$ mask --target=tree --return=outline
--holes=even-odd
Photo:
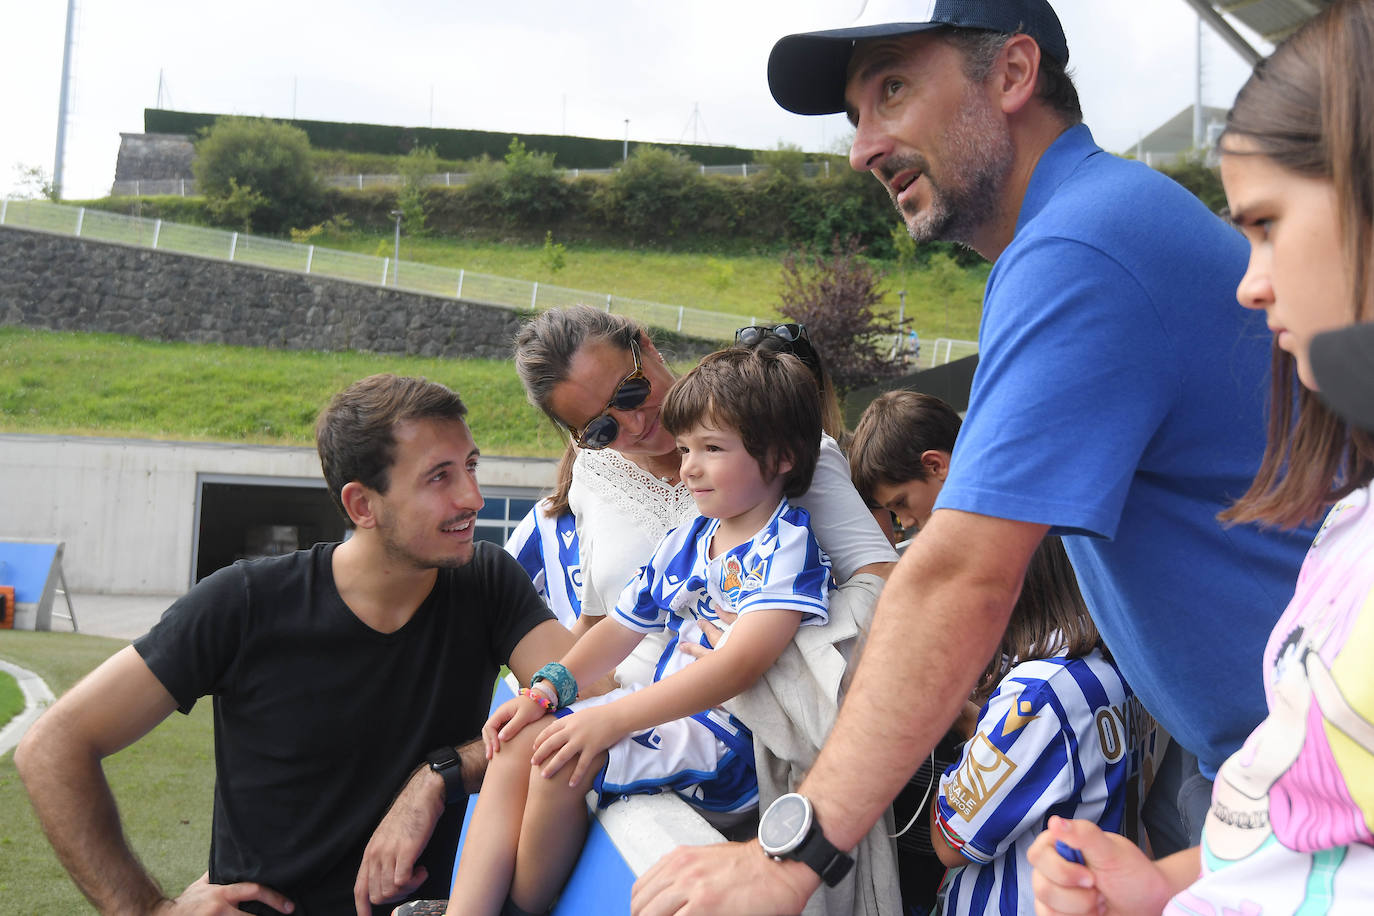
[[[696,224],[706,185],[700,174],[700,167],[683,155],[663,148],[643,145],[636,147],[627,160],[618,168],[608,184],[606,192],[609,208],[620,223],[634,238],[649,241],[659,241],[676,236],[685,228]]]
[[[242,210],[248,210],[244,221],[252,228],[272,232],[283,232],[293,226],[307,226],[318,221],[322,207],[322,192],[311,162],[309,141],[304,131],[284,123],[254,118],[220,118],[197,142],[193,169],[199,187],[215,212],[215,205],[233,212],[236,223]]]
[[[399,163],[401,187],[397,195],[397,209],[401,211],[404,228],[411,235],[425,235],[428,231],[426,227],[427,212],[424,194],[425,185],[429,177],[438,170],[438,156],[434,147],[416,146]]]
[[[519,139],[513,137],[504,160],[505,166],[500,185],[501,205],[509,221],[515,225],[541,226],[558,217],[568,196],[568,185],[554,165],[555,154],[529,151]]]
[[[1222,211],[1228,205],[1220,179],[1218,169],[1206,163],[1204,154],[1195,151],[1182,157],[1178,161],[1159,170],[1186,188],[1201,200],[1214,213]]]
[[[49,178],[47,173],[41,166],[18,163],[15,166],[17,192],[14,196],[18,199],[36,199],[41,198],[57,201],[57,190]]]
[[[843,242],[834,238],[828,256],[810,248],[789,251],[783,258],[780,314],[803,325],[840,391],[851,390],[897,374],[901,366],[886,355],[883,338],[896,332],[895,326],[874,311],[882,297],[878,287],[882,277],[864,257],[862,245],[853,237]]]

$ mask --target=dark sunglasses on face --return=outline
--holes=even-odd
[[[643,373],[639,348],[636,340],[631,339],[630,348],[634,362],[634,370],[620,382],[603,410],[585,425],[581,432],[571,425],[564,424],[578,447],[591,450],[601,450],[611,445],[619,435],[620,429],[618,421],[610,412],[614,410],[628,411],[639,407],[646,401],[651,391],[651,383]]]

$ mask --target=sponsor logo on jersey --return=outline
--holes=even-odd
[[[999,750],[981,731],[970,742],[963,760],[946,790],[946,799],[965,820],[972,820],[983,806],[997,791],[1016,769],[1016,765]]]
[[[1030,700],[1022,698],[1017,701],[1015,708],[1009,711],[1002,727],[1001,734],[1004,738],[1019,730],[1029,723],[1039,718],[1034,712],[1034,706]]]

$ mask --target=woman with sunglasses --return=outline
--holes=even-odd
[[[644,329],[631,319],[585,305],[544,312],[524,325],[515,339],[515,363],[530,402],[544,412],[579,448],[568,502],[577,520],[583,575],[581,630],[591,626],[613,607],[618,594],[668,531],[696,515],[696,506],[678,474],[680,459],[674,438],[659,424],[660,405],[676,379]],[[886,576],[897,556],[849,480],[847,463],[834,440],[824,435],[812,488],[796,502],[809,510],[822,547],[831,558],[836,579],[840,583],[861,572]],[[660,649],[645,642],[619,670],[619,679],[648,683]]]

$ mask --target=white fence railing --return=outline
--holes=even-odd
[[[368,255],[226,231],[33,200],[0,199],[0,224],[172,252],[328,277],[509,308],[536,311],[573,304],[589,304],[632,317],[644,324],[710,340],[730,340],[738,327],[758,323],[757,317],[723,313],[468,271]]]
[[[117,180],[112,185],[111,196],[154,196],[159,195],[194,196],[198,193],[195,180],[190,178],[178,179],[155,179]],[[320,175],[320,180],[329,187],[361,190],[380,187],[400,187],[403,178],[397,174],[367,174],[345,175]],[[734,165],[699,165],[701,175],[720,175],[746,178],[766,172],[768,167],[760,164],[745,163]],[[428,186],[460,186],[466,184],[470,176],[468,172],[443,172],[427,175],[422,183]],[[609,176],[615,173],[615,168],[589,169],[574,169],[560,170],[564,178],[571,180],[583,176]],[[804,163],[805,177],[830,176],[830,161]]]

